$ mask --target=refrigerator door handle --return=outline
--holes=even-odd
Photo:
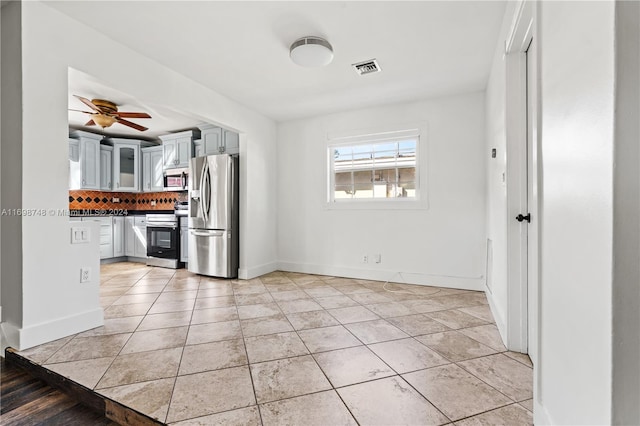
[[[206,222],[209,222],[210,207],[212,195],[211,192],[211,186],[210,169],[207,162],[207,165],[205,177],[206,185],[206,189],[205,193],[207,198],[206,199],[205,205],[206,211],[205,218]],[[203,181],[203,186],[205,186],[204,182]]]
[[[224,235],[224,231],[202,231],[190,230],[190,234],[195,236],[204,237],[213,237],[215,236],[220,237]]]
[[[208,164],[205,160],[201,171],[200,182],[200,210],[205,223],[207,222],[207,219],[205,211],[204,206],[206,195],[206,191],[204,187],[204,183],[205,175]]]

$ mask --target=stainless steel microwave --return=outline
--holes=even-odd
[[[164,191],[184,191],[188,190],[188,178],[189,168],[181,168],[179,169],[169,169],[164,172]]]

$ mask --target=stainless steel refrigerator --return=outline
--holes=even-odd
[[[239,162],[237,156],[223,154],[194,158],[190,160],[189,180],[188,257],[188,270],[194,273],[217,277],[234,278],[238,276],[239,258],[239,183]]]

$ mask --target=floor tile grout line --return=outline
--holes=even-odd
[[[250,359],[248,353],[247,346],[242,325],[242,323],[239,318],[239,312],[237,302],[235,305],[236,310],[236,314],[238,317],[239,328],[241,336],[247,362],[247,368],[248,372],[251,382],[253,393],[254,400],[258,408],[258,413],[261,425],[265,425],[262,418],[262,413],[259,406],[258,401],[256,389],[251,368],[251,364]],[[235,301],[235,291],[232,286],[233,295]]]
[[[480,320],[485,322],[485,324],[475,325],[447,330],[448,331],[458,331],[471,328],[484,326],[489,325],[495,326],[495,322],[492,323],[483,318],[477,316],[460,310],[466,308],[477,306],[486,306],[486,304],[476,304],[465,306],[449,307],[440,311],[436,311],[421,313],[410,313],[405,315],[389,316],[383,316],[375,314],[379,317],[377,320],[370,320],[360,321],[349,323],[343,323],[338,320],[340,326],[346,329],[354,338],[364,344],[358,346],[364,346],[370,351],[369,344],[365,344],[346,327],[350,324],[354,324],[371,321],[378,321],[383,320],[387,323],[390,323],[389,319],[412,315],[424,315],[432,320],[437,321],[437,319],[429,317],[427,314],[434,312],[449,311],[456,310],[468,315],[472,316]],[[285,313],[278,302],[287,302],[295,300],[302,300],[307,299],[311,300],[316,303],[319,303],[316,299],[324,297],[333,297],[331,296],[323,295],[319,295],[315,297],[304,290],[304,287],[293,281],[291,283],[297,287],[301,291],[310,296],[309,298],[284,300],[279,301],[275,300],[268,303],[275,303],[278,307],[280,309],[280,313],[275,316],[282,316],[292,326],[292,324],[288,316],[289,315],[299,313],[303,312],[293,312]],[[463,369],[471,375],[487,385],[492,388],[494,387],[464,368],[460,365],[458,365],[458,362],[462,362],[501,354],[504,354],[509,351],[503,350],[498,350],[490,346],[491,350],[496,350],[497,353],[484,356],[469,358],[455,362],[450,362],[450,364],[456,365]],[[400,338],[403,339],[411,338],[418,341],[419,343],[428,348],[443,356],[447,361],[451,361],[436,350],[421,342],[417,338],[417,337],[431,334],[435,333],[424,333],[415,336],[411,336]],[[354,300],[355,306],[360,306],[371,311],[367,306],[367,304],[370,305],[380,303],[401,303],[401,301],[391,299],[389,302],[362,303]],[[295,327],[291,327],[295,333],[305,346],[308,351],[306,344],[300,337],[298,333],[300,331],[310,330],[330,327],[332,326],[323,326],[321,327],[315,327],[313,328],[296,330]],[[328,351],[321,351],[313,353],[309,351],[316,364],[320,369],[328,380],[328,378],[324,372],[315,359],[315,354],[318,354],[342,349],[346,348],[341,348]],[[247,365],[250,367],[251,364],[248,359],[248,355],[246,347],[246,343],[242,328],[240,325],[240,329],[242,334],[243,344],[245,344],[245,353],[247,356]],[[245,295],[256,294],[261,294],[268,293],[271,295],[272,291],[263,283],[262,285],[265,291],[258,293],[249,293]],[[161,294],[165,294],[165,289],[173,279],[173,275],[172,277],[164,287],[159,296],[152,302],[152,306],[156,303]],[[139,331],[140,326],[144,320],[148,315],[156,315],[154,314],[149,314],[149,310],[147,310],[147,313],[143,315],[143,318],[138,325],[134,331],[134,332]],[[510,360],[515,361],[524,366],[528,368],[532,368],[516,358],[509,357],[508,354],[504,356],[510,359]],[[305,312],[323,312],[327,313],[333,317],[327,308],[321,306],[322,309],[311,311],[302,311]],[[148,272],[137,278],[137,279],[132,285],[126,288],[131,289],[135,284],[135,283],[144,278],[148,273]],[[191,309],[191,317],[189,321],[189,328],[192,324],[193,316],[195,309],[195,302],[194,305]],[[512,404],[521,405],[519,404],[531,398],[526,398],[521,400],[518,400],[507,405],[514,405]],[[68,342],[61,347],[56,350],[47,360],[56,353],[68,344]],[[380,342],[370,343],[372,344],[388,342],[401,339],[393,339],[391,340],[387,340]],[[237,305],[237,299],[234,305],[236,309],[236,313],[238,313],[238,306],[248,306],[246,305]],[[467,337],[478,342],[480,344],[484,345],[486,344],[469,336],[464,335]],[[514,401],[514,400],[496,389],[500,393],[505,396],[508,400]],[[153,329],[159,329],[174,328],[171,326],[167,327],[163,327],[155,328]],[[352,300],[353,300],[348,294],[342,293],[342,295]],[[120,355],[122,350],[129,340],[128,338],[127,341],[120,351],[116,357]],[[395,325],[394,323],[389,324],[394,327],[399,329],[404,332],[404,331]],[[333,390],[337,390],[333,385],[329,379],[329,384],[331,385]],[[404,374],[409,374],[409,372],[401,374],[396,372],[397,375],[401,377]],[[183,353],[186,346],[186,341],[182,347]],[[379,358],[381,362],[383,362],[386,366],[386,363],[378,357],[378,355],[374,353],[375,356]],[[426,302],[431,299],[426,298],[420,299]],[[268,335],[282,333],[282,331],[277,333],[269,333],[265,335]],[[121,297],[126,295],[126,290],[124,294],[115,297]],[[76,334],[70,341],[78,337]],[[492,411],[500,407],[487,410],[488,411]],[[258,410],[260,410],[260,404],[256,404],[258,405]],[[122,317],[116,317],[119,318],[127,318],[127,316]],[[116,334],[127,334],[125,333],[113,333]],[[254,397],[256,396],[254,386]],[[445,295],[438,297],[447,297]],[[353,294],[361,294],[359,293],[350,293]],[[340,309],[338,308],[329,308],[332,309]],[[396,371],[391,368],[391,371]],[[375,293],[377,291],[371,290]],[[181,291],[179,290],[172,290],[175,291]],[[524,406],[523,409],[527,410]],[[260,316],[255,318],[261,318]],[[229,339],[223,339],[224,341]],[[146,352],[145,350],[140,352]],[[176,378],[178,375],[176,372]],[[141,293],[144,294],[149,294],[147,293]],[[367,293],[361,293],[364,294],[369,294]],[[289,358],[294,358],[292,357],[286,357]],[[234,296],[236,295],[234,291]],[[329,287],[336,288],[331,286]],[[252,383],[253,386],[253,380]],[[175,381],[174,384],[175,387]]]
[[[511,401],[515,403],[520,402],[515,400],[505,393],[494,386],[487,382],[476,374],[475,374],[464,366],[459,364],[470,360],[463,360],[465,361],[454,362],[455,365],[461,368],[466,372],[479,380],[483,383],[495,390],[504,396]],[[498,355],[502,355],[502,353],[496,353],[498,354],[493,354],[481,357],[475,358],[472,360],[479,360],[477,359],[492,357]],[[531,399],[527,398],[525,399]]]
[[[116,359],[120,356],[122,351],[127,344],[133,336],[134,334],[146,317],[153,304],[152,304],[147,311],[138,325],[130,335],[120,349],[100,378],[93,387],[92,390],[97,393],[96,388],[98,385],[104,378],[107,373],[111,368]],[[151,270],[151,268],[148,272],[143,275],[143,277],[147,275]],[[141,278],[135,281],[138,282]],[[174,274],[173,273],[172,278]]]
[[[178,377],[180,377],[180,372],[183,356],[184,358],[184,352],[187,345],[187,341],[193,317],[193,313],[194,309],[192,309],[186,334],[184,338],[184,342],[182,346],[182,350],[180,356],[179,362],[178,362],[170,397],[168,403],[167,410],[163,421],[166,425],[172,404]]]

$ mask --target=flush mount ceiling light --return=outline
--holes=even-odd
[[[333,50],[331,44],[324,39],[312,36],[306,36],[295,41],[290,48],[290,57],[293,62],[304,67],[319,67],[328,65],[333,60]]]

